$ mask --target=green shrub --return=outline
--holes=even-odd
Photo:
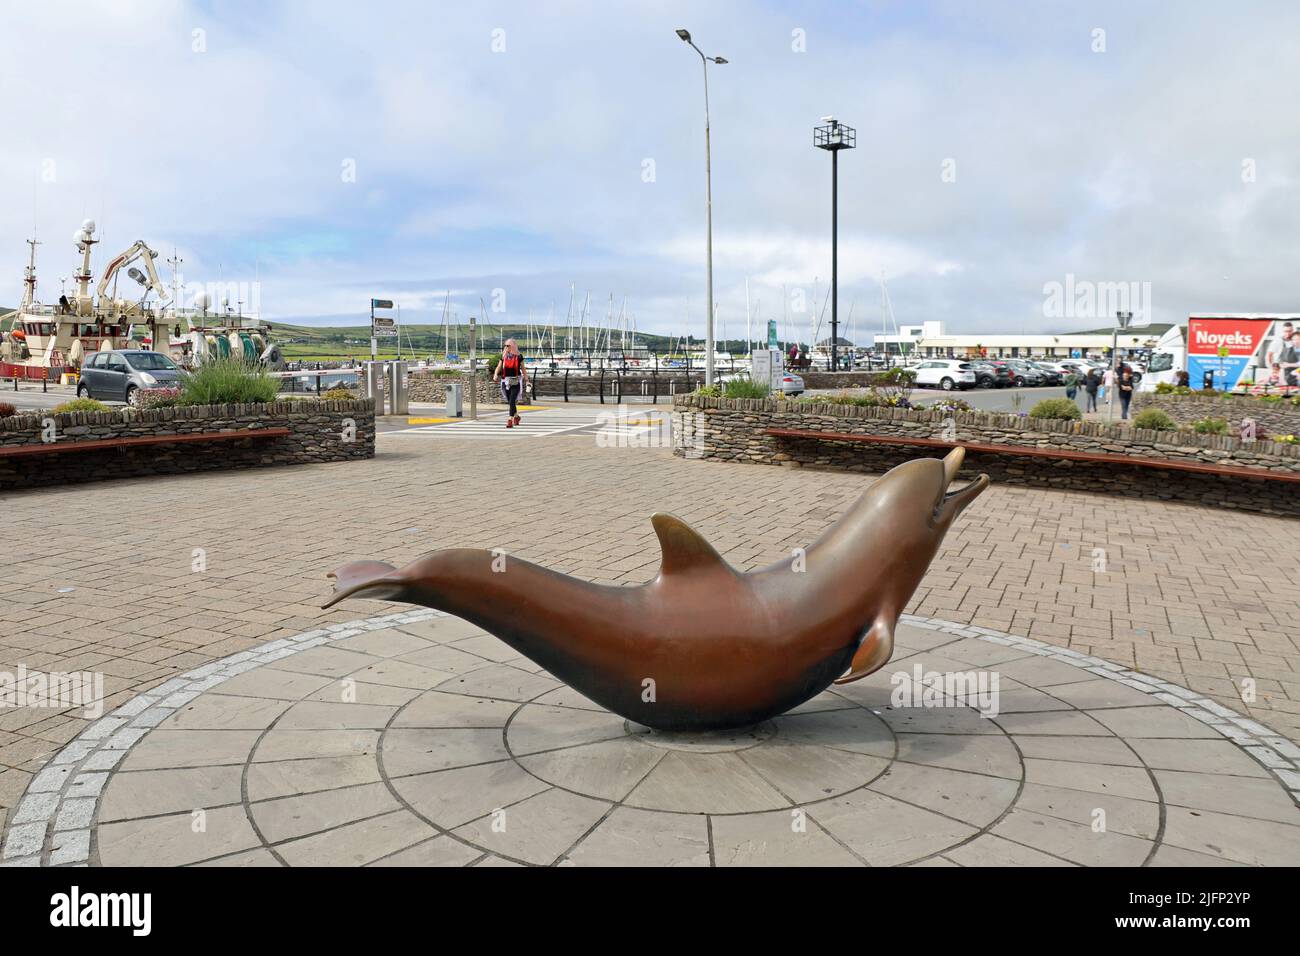
[[[7,403],[0,403],[0,418],[6,418],[16,415],[17,409],[13,404]]]
[[[342,401],[355,399],[356,395],[350,390],[344,387],[334,387],[323,393],[322,398],[329,401]]]
[[[1170,430],[1176,430],[1177,424],[1172,417],[1162,410],[1157,408],[1149,408],[1136,415],[1131,423],[1137,428],[1165,431]]]
[[[734,399],[760,399],[768,397],[770,390],[767,386],[755,382],[748,378],[738,378],[725,383],[723,391],[724,397]]]
[[[1225,435],[1228,431],[1228,423],[1226,419],[1213,417],[1208,417],[1198,420],[1192,424],[1196,433],[1205,434]]]
[[[861,407],[878,407],[881,403],[880,397],[872,391],[861,392],[841,391],[833,394],[799,398],[797,402],[803,404],[822,404],[843,405]]]
[[[1029,416],[1033,418],[1052,419],[1069,419],[1078,420],[1082,418],[1082,414],[1075,401],[1065,398],[1053,398],[1040,401],[1029,411]]]
[[[718,384],[712,385],[701,385],[696,389],[694,394],[706,397],[723,397],[722,386]]]
[[[58,405],[51,410],[55,414],[82,412],[104,412],[112,410],[107,405],[100,401],[88,398],[76,398]]]
[[[270,375],[264,367],[250,364],[241,359],[231,358],[206,362],[185,376],[178,401],[179,405],[197,405],[267,403],[276,400],[280,386],[279,379]]]

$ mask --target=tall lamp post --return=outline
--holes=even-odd
[[[1109,398],[1107,419],[1111,420],[1113,416],[1115,394],[1118,390],[1120,376],[1117,344],[1118,334],[1121,329],[1128,329],[1134,314],[1130,311],[1116,311],[1116,324],[1112,331],[1112,344],[1111,365],[1114,376],[1114,380]]]
[[[705,126],[706,150],[706,203],[707,237],[706,244],[707,266],[706,339],[706,385],[712,385],[714,381],[714,309],[712,255],[711,182],[711,159],[710,126],[708,99],[707,68],[709,61],[721,66],[729,61],[722,57],[707,57],[694,43],[688,30],[678,28],[675,33],[684,42],[688,43],[701,57],[704,77]]]
[[[832,314],[831,370],[836,371],[838,367],[837,271],[838,195],[838,152],[843,149],[851,149],[856,147],[856,131],[836,120],[831,115],[821,118],[828,124],[814,129],[814,146],[832,153],[832,267],[831,292]]]

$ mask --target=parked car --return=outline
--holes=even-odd
[[[1044,375],[1031,361],[1019,359],[1009,359],[1006,364],[1014,371],[1014,384],[1018,386],[1040,386],[1046,384]]]
[[[1045,362],[1036,362],[1031,363],[1044,375],[1044,384],[1050,386],[1058,386],[1063,384],[1064,380],[1064,373],[1054,366]]]
[[[797,396],[803,393],[805,389],[804,381],[801,376],[790,372],[783,373],[780,387],[783,394],[792,397]]]
[[[1022,387],[1029,383],[1026,375],[1023,369],[1014,363],[1016,360],[997,359],[990,362],[996,366],[1005,368],[1010,376],[1012,386],[1017,387]]]
[[[1012,385],[1013,377],[1009,368],[986,362],[980,361],[970,363],[976,374],[976,381],[977,387],[1008,387]]]
[[[976,384],[976,373],[971,363],[955,360],[928,360],[913,367],[916,374],[915,385],[937,387],[945,390],[974,388]]]
[[[171,358],[161,353],[147,350],[114,350],[98,352],[84,361],[77,389],[77,397],[123,402],[133,406],[137,404],[141,391],[154,388],[179,387],[183,372]]]

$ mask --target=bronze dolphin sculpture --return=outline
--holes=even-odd
[[[833,684],[861,679],[884,665],[892,655],[894,626],[958,513],[989,485],[985,474],[956,491],[947,491],[964,459],[960,446],[943,459],[917,459],[898,465],[868,487],[855,504],[804,554],[746,574],[733,570],[704,538],[679,519],[660,512],[651,519],[662,549],[662,567],[656,579],[639,586],[604,586],[586,582],[495,551],[452,548],[428,554],[399,570],[374,560],[351,563],[332,572],[337,588],[325,608],[352,596],[401,601],[440,609],[479,625],[593,701],[630,720],[660,730],[707,730],[746,726],[777,715],[808,700]]]

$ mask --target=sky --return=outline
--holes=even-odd
[[[37,234],[42,299],[53,299],[78,262],[71,235],[89,217],[101,230],[94,268],[137,239],[182,260],[183,282],[239,284],[256,297],[263,319],[325,325],[364,323],[372,295],[400,303],[404,322],[441,322],[444,305],[463,322],[486,306],[491,321],[568,323],[589,296],[589,323],[625,315],[642,331],[703,336],[706,311],[704,89],[700,57],[673,32],[685,26],[706,54],[729,60],[709,67],[715,295],[719,338],[777,319],[781,339],[829,333],[831,156],[811,142],[821,116],[832,115],[857,130],[857,148],[839,153],[839,307],[842,334],[862,340],[886,325],[942,321],[949,332],[1058,332],[1109,324],[1113,301],[1073,290],[1130,289],[1142,318],[1171,323],[1196,312],[1297,311],[1294,227],[1299,218],[1300,5],[1293,2],[1085,2],[958,0],[947,2],[565,2],[182,2],[178,0],[46,0],[0,6],[0,305],[17,304],[30,235]]]

